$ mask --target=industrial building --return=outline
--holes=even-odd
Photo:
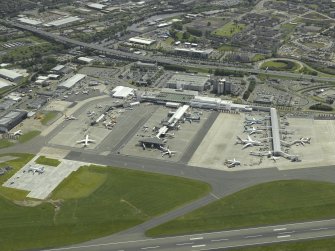
[[[203,91],[210,88],[210,84],[209,82],[210,78],[207,76],[195,74],[174,74],[167,82],[167,84],[169,88],[175,89],[190,90],[202,92]]]
[[[200,50],[193,48],[175,48],[174,51],[176,54],[181,55],[193,57],[204,58],[208,58],[213,51],[213,49]]]
[[[47,26],[60,27],[65,26],[71,23],[76,22],[80,20],[81,20],[81,18],[74,16],[71,16],[67,17],[57,20],[50,22],[44,25]]]
[[[0,69],[0,77],[1,77],[8,80],[13,82],[17,82],[23,78],[23,75],[20,74],[12,70],[4,69]]]
[[[36,98],[30,102],[28,103],[27,107],[31,109],[39,109],[44,105],[47,103],[48,99],[45,97],[39,96],[41,97]]]
[[[153,44],[157,41],[155,40],[149,39],[138,37],[132,37],[134,38],[130,38],[128,41],[134,44],[136,44],[148,46]]]
[[[10,111],[4,115],[0,117],[0,132],[5,133],[6,133],[9,131],[24,120],[27,116],[28,113],[26,111],[16,110],[12,110],[14,111]]]
[[[94,59],[86,57],[78,57],[77,60],[84,63],[90,63],[94,61]]]
[[[7,99],[3,101],[0,103],[0,110],[7,110],[13,106],[15,103],[16,105],[16,101],[9,99]]]
[[[98,10],[102,10],[106,8],[106,5],[101,4],[97,3],[88,3],[86,6],[93,9]]]
[[[75,85],[85,78],[86,78],[86,75],[82,74],[77,74],[75,75],[63,82],[59,84],[57,88],[61,89],[62,88],[66,89],[70,89]]]

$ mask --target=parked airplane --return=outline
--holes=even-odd
[[[251,122],[262,123],[264,119],[257,119],[253,117],[250,119],[246,117],[245,120],[247,122]]]
[[[227,160],[226,163],[229,168],[234,167],[237,165],[240,165],[241,164],[240,161],[239,161],[234,158],[233,160]]]
[[[12,133],[14,136],[19,135],[23,135],[23,134],[22,130],[18,130],[18,131]]]
[[[244,149],[250,146],[260,146],[263,144],[260,141],[254,140],[248,135],[248,139],[246,139],[244,140],[237,136],[237,138],[240,143],[244,144],[243,148],[241,149]]]
[[[44,173],[44,167],[33,167],[29,166],[28,171],[29,172],[33,172],[34,175],[37,171],[38,174],[40,174]]]
[[[79,143],[84,145],[84,147],[88,146],[90,142],[91,143],[95,143],[95,140],[89,139],[89,135],[86,135],[85,139],[78,141],[75,143],[79,144]]]
[[[176,154],[176,151],[172,151],[168,148],[170,147],[164,148],[162,146],[161,150],[162,148],[162,157],[165,155],[169,155],[169,157],[172,157],[172,155]]]
[[[305,145],[306,143],[310,144],[310,142],[311,138],[300,138],[300,140],[299,140],[302,145]]]
[[[65,120],[76,120],[77,118],[72,115],[69,116],[65,115]]]
[[[264,131],[260,129],[256,129],[255,127],[248,128],[245,126],[244,132],[246,132],[250,135],[254,134],[255,133],[261,133]]]

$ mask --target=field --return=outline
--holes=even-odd
[[[55,191],[51,203],[45,202],[33,207],[26,207],[15,204],[4,197],[2,192],[0,198],[0,246],[2,251],[9,250],[36,249],[72,244],[112,234],[141,223],[190,201],[198,198],[210,192],[210,186],[201,182],[175,177],[109,167],[87,166],[69,176]]]
[[[51,166],[55,166],[55,167],[59,165],[61,162],[59,160],[55,159],[48,158],[44,156],[40,156],[35,162],[38,164]]]
[[[42,124],[44,125],[48,125],[48,123],[52,121],[57,116],[58,112],[51,111],[46,113],[45,113],[42,118],[41,121]]]
[[[235,24],[232,22],[230,22],[228,23],[222,27],[213,31],[212,34],[215,35],[220,36],[231,37],[237,33],[241,32],[246,26],[243,24]]]
[[[40,131],[34,130],[36,131],[32,131],[25,133],[19,137],[18,141],[21,143],[24,143],[39,135],[40,133]]]
[[[319,240],[313,240],[300,242],[275,244],[276,245],[270,245],[255,247],[246,248],[240,249],[236,249],[236,251],[302,251],[300,250],[307,251],[333,251],[334,249],[335,243],[335,239],[323,239]]]
[[[296,63],[292,61],[284,60],[270,60],[265,62],[261,64],[261,69],[267,69],[277,71],[295,71],[299,69],[299,65]]]
[[[146,235],[153,236],[160,236],[195,233],[247,227],[270,224],[277,224],[281,223],[330,218],[335,216],[335,184],[322,182],[295,180],[290,181],[278,181],[261,184],[243,190],[219,200],[179,218],[149,230]]]

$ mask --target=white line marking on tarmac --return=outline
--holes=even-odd
[[[147,247],[141,248],[142,250],[151,249],[155,249],[161,247],[159,246],[155,246],[151,247]]]
[[[205,247],[207,245],[203,244],[201,245],[196,245],[192,246],[192,248]]]
[[[281,235],[293,233],[296,231],[287,231],[286,232],[282,232],[280,233]]]
[[[189,242],[191,243],[182,243],[176,244],[177,246],[190,245],[194,244],[194,242]]]
[[[292,236],[290,235],[284,235],[280,236],[277,236],[277,238],[287,238]]]
[[[214,198],[219,199],[221,199],[219,197],[212,193],[209,194],[212,195]]]
[[[202,237],[193,237],[195,238],[190,238],[190,240],[202,240],[204,238]]]
[[[272,230],[274,231],[283,231],[288,229],[286,228],[279,228],[277,229]]]
[[[263,235],[253,235],[249,236],[245,236],[244,238],[252,238],[261,237]]]
[[[330,228],[322,227],[324,228],[318,228],[312,229],[310,230],[315,231],[326,230]]]
[[[213,239],[215,240],[210,240],[213,242],[227,241],[230,239]]]

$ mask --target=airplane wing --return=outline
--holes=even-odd
[[[85,143],[86,142],[85,138],[84,140],[76,141],[77,144],[81,143]]]
[[[250,143],[248,143],[244,145],[242,149],[244,149],[250,146],[252,146],[252,144]]]
[[[252,141],[252,139],[248,134],[248,140],[251,141]]]

